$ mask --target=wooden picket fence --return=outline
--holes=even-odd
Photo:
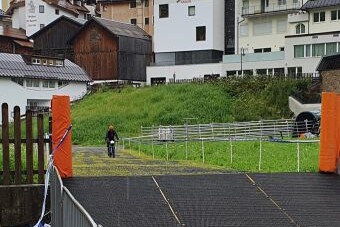
[[[48,143],[51,151],[51,139],[44,139],[44,114],[39,113],[34,117],[31,110],[26,110],[25,115],[20,115],[20,108],[16,105],[13,110],[14,116],[14,120],[12,124],[9,119],[8,103],[3,103],[1,107],[2,111],[2,138],[0,138],[0,142],[2,145],[2,167],[3,165],[2,171],[0,168],[0,184],[7,185],[33,184],[37,183],[41,184],[44,183],[45,165],[44,155],[45,149],[45,144]],[[33,118],[37,117],[37,138],[33,138]],[[26,147],[26,166],[22,166],[22,147]],[[22,124],[22,118],[25,118],[26,137],[22,138],[21,128]],[[10,138],[10,127],[14,127],[14,138]],[[35,158],[38,162],[38,167],[34,167],[33,161]],[[37,144],[37,152],[33,152],[34,144]],[[11,152],[14,152],[14,160],[11,160]],[[51,122],[49,125],[49,135],[51,135]],[[10,162],[14,162],[14,170],[11,166]],[[38,180],[34,180],[34,175],[38,175]],[[14,143],[14,150],[9,146]]]

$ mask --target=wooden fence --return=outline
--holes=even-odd
[[[0,138],[0,142],[2,145],[2,171],[0,168],[0,184],[7,185],[16,184],[14,185],[39,183],[40,184],[44,183],[45,166],[44,161],[45,144],[48,143],[51,151],[51,140],[44,138],[44,114],[37,114],[37,138],[33,138],[33,115],[31,110],[26,110],[25,115],[20,115],[20,109],[18,106],[14,107],[14,122],[10,124],[9,118],[8,103],[3,103],[1,107],[2,111],[2,138]],[[22,166],[22,148],[26,147],[26,166]],[[25,118],[25,128],[26,134],[25,138],[22,138],[22,117]],[[13,127],[13,132],[14,138],[10,138],[10,127]],[[37,152],[33,152],[34,144],[37,144]],[[37,160],[38,164],[36,168],[34,165],[34,160]],[[34,180],[34,175],[38,175],[37,181]],[[14,160],[10,158],[13,157],[10,152],[14,152]],[[51,122],[49,125],[49,132],[51,132]],[[11,162],[15,164],[11,169]],[[14,144],[14,147],[9,145]],[[35,156],[34,153],[38,153]]]

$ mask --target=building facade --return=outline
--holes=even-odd
[[[15,106],[19,106],[22,111],[28,108],[37,110],[41,108],[49,107],[53,95],[68,95],[72,101],[82,98],[87,92],[87,85],[90,81],[90,80],[84,70],[70,61],[56,58],[51,58],[13,54],[0,53],[0,63],[2,67],[0,75],[0,91],[1,89],[0,103],[8,103],[9,109],[13,109]]]
[[[33,50],[35,55],[47,56],[54,57],[65,58],[70,60],[74,63],[74,55],[73,46],[69,42],[72,37],[77,33],[86,22],[88,20],[72,17],[60,16],[60,17],[35,33],[29,38],[33,39],[34,43]]]
[[[325,1],[321,0],[306,1],[298,0],[244,0],[235,2],[235,55],[224,55],[221,63],[213,65],[203,65],[195,68],[188,65],[181,67],[164,66],[150,67],[147,69],[148,73],[148,80],[151,84],[151,78],[162,77],[168,81],[172,79],[175,72],[177,79],[183,79],[198,78],[210,73],[219,74],[222,76],[237,75],[278,75],[301,76],[302,74],[317,75],[317,67],[318,63],[323,56],[335,54],[340,52],[340,0]],[[157,46],[157,36],[155,31],[155,46]],[[184,23],[186,26],[183,30],[191,28]],[[200,68],[199,72],[196,70]]]
[[[225,49],[224,30],[225,32],[224,19],[224,11],[225,9],[224,0],[217,0],[213,1],[207,0],[192,0],[188,1],[166,0],[154,0],[154,27],[155,25],[154,40],[155,65],[173,65],[188,64],[213,63],[221,61]]]
[[[90,10],[86,6],[85,2],[73,0],[72,2],[68,1],[64,1],[64,3],[58,0],[14,0],[7,11],[8,14],[12,16],[12,24],[13,28],[23,29],[26,30],[26,35],[30,36],[48,24],[55,20],[59,17],[63,15],[69,17],[79,18],[83,19],[87,19],[91,17]]]
[[[99,0],[100,9],[101,17],[107,19],[121,22],[134,24],[138,26],[148,33],[152,37],[154,33],[153,18],[153,0],[111,0]]]
[[[101,18],[94,17],[85,24],[79,32],[75,35],[71,41],[74,50],[75,62],[86,70],[90,77],[97,82],[103,81],[112,82],[119,80],[138,81],[146,82],[146,68],[150,63],[152,51],[152,44],[151,37],[142,29],[135,25],[110,20]]]
[[[7,26],[3,27],[4,26],[0,26],[0,52],[3,53],[9,53],[18,54],[31,55],[33,52],[33,44],[26,36],[24,31],[19,29],[15,29]]]

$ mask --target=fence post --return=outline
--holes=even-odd
[[[3,184],[6,185],[10,184],[10,170],[9,141],[9,122],[8,109],[8,105],[7,103],[3,103],[2,106],[2,142],[3,162]]]
[[[131,147],[131,138],[129,138],[129,148],[130,154],[132,152]]]
[[[186,160],[188,160],[188,124],[187,123],[185,124],[186,130]]]
[[[15,159],[15,178],[14,180],[15,184],[21,184],[21,140],[21,125],[20,112],[20,108],[17,106],[15,106],[14,109],[14,139]]]
[[[168,146],[168,142],[166,140],[166,154],[167,162],[169,159]]]
[[[201,139],[202,144],[201,149],[202,147],[202,160],[204,164],[205,162],[205,156],[204,145],[204,141],[205,140]]]
[[[27,182],[28,184],[32,184],[33,182],[33,140],[32,142],[33,137],[32,118],[32,114],[31,110],[27,110],[26,113],[26,162],[27,178]]]
[[[297,171],[300,172],[300,149],[299,142],[297,139]]]
[[[141,154],[141,140],[139,138],[139,157]]]
[[[37,124],[38,130],[38,182],[41,184],[45,183],[44,182],[44,135],[43,118],[43,114],[38,114],[37,120],[38,126]]]
[[[49,152],[51,155],[52,151],[52,118],[50,115],[49,120]]]
[[[233,160],[233,147],[231,137],[231,132],[230,123],[229,125],[229,135],[230,149],[230,164],[232,164]]]
[[[260,139],[260,149],[259,164],[259,172],[261,169],[262,155],[262,140],[263,132],[262,121],[260,121],[261,132]]]
[[[152,151],[153,161],[155,158],[154,145],[154,139],[152,135]]]

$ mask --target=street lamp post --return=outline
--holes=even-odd
[[[241,67],[240,68],[241,74],[243,77],[243,56],[245,56],[244,49],[242,46],[240,56],[241,61],[240,59],[240,65]]]

